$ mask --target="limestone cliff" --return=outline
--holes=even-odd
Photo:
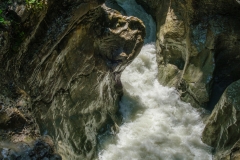
[[[118,108],[118,100],[122,92],[122,88],[120,80],[121,73],[124,69],[136,56],[140,52],[145,34],[145,28],[142,22],[138,18],[122,16],[120,13],[101,5],[103,1],[97,0],[71,1],[52,1],[36,1],[40,3],[29,4],[24,1],[15,1],[9,4],[7,2],[0,6],[6,8],[4,12],[7,23],[1,24],[0,46],[1,80],[0,86],[2,91],[5,88],[6,92],[1,92],[1,96],[7,99],[10,97],[18,103],[17,97],[13,96],[14,92],[11,91],[11,87],[19,89],[28,95],[31,106],[25,110],[30,111],[34,121],[38,123],[33,122],[36,127],[37,134],[40,138],[40,133],[50,135],[55,143],[56,151],[61,155],[63,159],[92,159],[95,155],[97,141],[96,137],[100,129],[103,129],[107,122],[112,122],[119,123],[115,114]],[[0,98],[2,104],[11,110],[16,110],[18,105],[8,105]],[[7,143],[11,143],[11,136],[10,131],[6,133],[10,136]],[[0,130],[4,131],[4,123],[0,125]],[[21,131],[14,131],[13,135],[19,135]],[[22,110],[18,110],[19,115],[25,114]],[[13,14],[17,20],[11,19]],[[29,143],[23,140],[22,143]],[[34,137],[32,141],[37,141]]]
[[[240,118],[237,115],[237,106],[239,106],[238,100],[239,94],[237,90],[239,90],[238,82],[234,82],[240,79],[240,25],[240,6],[239,1],[233,0],[205,0],[201,1],[191,0],[135,0],[145,8],[145,10],[155,18],[157,25],[157,42],[159,73],[159,81],[164,85],[176,87],[181,95],[181,99],[192,104],[195,107],[203,107],[211,110],[215,107],[207,123],[203,136],[203,141],[216,148],[216,159],[220,159],[221,155],[224,151],[225,158],[237,158],[239,143],[237,143],[240,137],[238,133],[239,127],[238,122]],[[228,94],[231,89],[232,94]],[[224,91],[229,86],[225,93]]]

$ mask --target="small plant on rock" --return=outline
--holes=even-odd
[[[27,8],[31,9],[38,10],[42,9],[46,3],[46,0],[26,0],[26,2]]]
[[[4,25],[5,21],[5,20],[2,15],[2,10],[0,10],[0,23],[3,23]]]

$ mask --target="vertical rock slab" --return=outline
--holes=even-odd
[[[192,1],[170,1],[166,0],[162,1],[148,2],[139,0],[138,2],[143,3],[149,4],[147,8],[152,8],[149,13],[153,14],[156,19],[157,25],[157,42],[156,42],[158,53],[159,76],[159,80],[161,84],[169,86],[178,88],[181,94],[181,98],[186,101],[191,102],[193,106],[197,107],[205,105],[209,99],[209,86],[212,74],[214,69],[212,66],[214,66],[214,55],[211,49],[205,48],[194,44],[194,37],[193,33],[195,33],[191,25],[193,14],[194,16],[194,10],[192,7]],[[212,41],[209,37],[207,41]],[[202,48],[197,51],[197,47]]]
[[[205,128],[203,132],[202,137],[203,142],[216,148],[217,152],[222,151],[227,149],[228,150],[227,154],[231,154],[231,148],[235,148],[235,151],[237,151],[236,148],[240,145],[235,144],[240,138],[240,117],[240,96],[239,98],[240,92],[240,81],[238,80],[230,85],[224,92],[214,109],[206,124]],[[220,155],[218,152],[218,156]]]
[[[182,100],[189,102],[195,107],[207,107],[212,109],[228,85],[239,79],[239,70],[237,70],[239,62],[237,56],[239,52],[234,46],[238,46],[236,39],[239,39],[239,28],[240,26],[238,13],[240,8],[240,5],[234,0],[228,0],[228,2],[220,0],[216,2],[211,0],[197,1],[179,1],[159,0],[155,1],[137,0],[137,2],[143,6],[156,20],[158,33],[157,34],[157,42],[156,42],[158,53],[159,75],[159,81],[164,85],[177,87],[176,88],[180,91]],[[227,61],[234,61],[234,66],[232,70],[228,67]],[[230,47],[224,47],[225,44],[231,44]],[[221,61],[222,56],[225,60]],[[225,54],[227,52],[230,54]]]

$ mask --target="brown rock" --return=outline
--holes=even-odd
[[[240,18],[239,14],[240,6],[238,1],[234,0],[217,0],[219,1],[209,0],[198,1],[160,0],[153,1],[141,0],[135,0],[140,4],[151,14],[155,17],[157,26],[157,40],[156,45],[158,52],[159,80],[161,84],[168,86],[174,86],[179,90],[182,100],[189,102],[195,107],[205,107],[210,110],[214,109],[208,121],[205,129],[203,133],[203,141],[208,144],[216,148],[217,152],[214,159],[238,159],[238,148],[234,145],[239,139],[239,122],[238,107],[240,70],[239,63],[240,65],[240,45],[239,41],[240,33]],[[236,153],[232,150],[237,150]]]
[[[239,109],[240,103],[240,97],[239,99],[240,91],[240,81],[235,81],[237,82],[232,83],[225,91],[221,97],[221,98],[215,107],[212,113],[207,122],[204,130],[202,136],[202,140],[207,144],[216,148],[216,150],[221,150],[231,148],[240,138],[239,133],[240,135],[239,125],[240,127],[240,107]]]
[[[156,18],[157,28],[157,43],[159,71],[159,81],[164,85],[177,87],[180,92],[182,100],[189,102],[196,107],[207,107],[211,109],[217,102],[221,95],[228,85],[239,79],[239,59],[237,58],[239,55],[239,43],[235,40],[239,39],[240,34],[238,29],[240,25],[239,20],[240,18],[238,13],[240,8],[240,6],[235,0],[228,0],[228,2],[220,0],[216,2],[211,0],[197,1],[179,1],[159,0],[153,1],[137,0],[146,10]]]
[[[1,94],[0,95],[1,104],[0,117],[0,157],[4,159],[18,159],[22,160],[31,159],[41,159],[48,158],[57,159],[61,159],[61,156],[57,156],[55,152],[54,144],[50,136],[45,136],[41,137],[39,128],[36,122],[35,118],[31,112],[30,114],[31,108],[31,102],[29,97],[23,89],[17,88],[17,90],[13,89],[10,90],[0,85],[0,88],[9,94],[14,95],[12,99]],[[17,93],[13,93],[13,91],[17,91]]]
[[[53,1],[48,1],[47,6],[41,10],[36,10],[27,16],[26,21],[22,21],[18,29],[20,33],[25,32],[18,45],[12,40],[6,46],[8,53],[3,54],[0,65],[1,76],[0,83],[0,88],[8,87],[16,93],[9,93],[7,88],[3,96],[12,98],[14,102],[14,106],[23,112],[28,124],[35,124],[35,130],[33,125],[23,134],[10,136],[17,141],[30,138],[26,134],[33,135],[36,130],[36,135],[40,137],[38,126],[40,127],[41,133],[46,133],[50,135],[57,147],[57,151],[64,159],[92,159],[95,155],[97,141],[96,137],[100,129],[110,121],[118,124],[119,121],[115,114],[118,109],[118,101],[122,93],[122,89],[120,81],[120,76],[125,67],[136,57],[142,47],[145,34],[145,28],[141,20],[134,17],[126,17],[115,11],[104,6],[99,5],[103,2],[98,0],[84,1],[77,1],[73,0],[60,2],[55,0]],[[19,32],[15,31],[12,36],[19,41]],[[44,145],[40,144],[35,153],[42,149]],[[13,7],[12,11],[19,13]],[[35,114],[32,120],[31,113]],[[29,141],[37,141],[35,139]]]

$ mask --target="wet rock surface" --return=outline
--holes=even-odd
[[[221,0],[215,1],[210,0],[196,1],[179,1],[159,0],[155,1],[137,0],[145,9],[149,13],[155,17],[157,25],[157,42],[159,73],[159,80],[163,85],[176,87],[181,95],[181,99],[192,104],[195,108],[203,107],[213,112],[207,122],[206,127],[203,133],[203,141],[211,146],[215,147],[215,159],[237,159],[238,155],[238,142],[239,138],[238,134],[239,128],[238,104],[239,90],[238,82],[240,73],[239,66],[240,62],[239,37],[240,19],[239,15],[240,9],[239,1],[231,0],[225,1]]]
[[[240,107],[240,97],[239,99],[240,91],[240,81],[238,80],[230,85],[224,92],[214,109],[206,124],[206,126],[203,132],[202,137],[203,142],[204,142],[209,145],[214,147],[217,151],[221,151],[226,149],[230,149],[231,152],[238,151],[236,146],[240,146],[238,140],[240,139],[239,133],[240,119],[239,111],[240,111],[239,105]],[[218,156],[220,156],[220,153],[218,153]],[[238,142],[237,144],[234,143]]]
[[[229,0],[226,5],[226,1],[215,1],[207,0],[199,2],[195,1],[172,1],[164,0],[152,1],[138,0],[138,4],[146,4],[142,6],[156,18],[158,33],[157,38],[159,73],[159,81],[164,85],[177,87],[181,94],[182,100],[189,102],[196,107],[205,107],[211,110],[217,102],[221,95],[228,85],[239,79],[238,75],[239,71],[238,69],[239,59],[237,58],[239,54],[238,48],[239,26],[239,14],[240,6],[235,0]],[[231,67],[227,66],[231,63]]]
[[[19,18],[19,25],[3,25],[1,31],[1,52],[0,56],[1,68],[1,88],[4,99],[11,97],[15,107],[5,108],[6,102],[1,103],[1,110],[0,127],[2,127],[4,132],[8,129],[17,129],[16,127],[24,126],[28,123],[27,112],[33,116],[31,125],[38,127],[36,128],[31,127],[24,130],[28,132],[37,131],[36,135],[30,136],[32,139],[28,142],[18,140],[25,146],[25,143],[31,146],[16,152],[13,146],[10,153],[24,152],[23,157],[31,156],[37,159],[52,158],[58,159],[61,157],[64,159],[92,159],[96,153],[97,135],[100,129],[110,122],[119,123],[119,121],[115,114],[118,108],[118,101],[122,93],[122,88],[120,80],[121,73],[124,69],[137,55],[142,47],[145,34],[145,28],[142,22],[136,18],[123,16],[118,12],[101,5],[102,1],[93,0],[87,1],[43,1],[43,7],[39,9],[28,9],[26,15],[16,11],[20,4],[22,9],[28,5],[22,2],[11,4],[11,12],[14,11]],[[14,86],[16,88],[20,88],[27,94],[29,98],[27,102],[23,100],[16,101],[15,93],[10,92],[5,86]],[[55,150],[52,145],[47,145],[45,141],[41,140],[41,134],[49,134],[53,139]],[[31,104],[30,110],[29,108],[26,113],[22,111],[20,105]],[[12,146],[14,136],[8,133],[9,138],[6,143]],[[6,148],[5,141],[5,137],[2,140],[2,149]],[[22,139],[26,138],[27,133],[21,133]],[[16,41],[21,37],[20,42]]]
[[[225,150],[218,151],[214,158],[214,159],[219,160],[217,159],[226,160],[238,160],[240,157],[240,149],[239,151],[240,147],[239,149],[240,146],[239,141],[237,141],[232,148]]]

